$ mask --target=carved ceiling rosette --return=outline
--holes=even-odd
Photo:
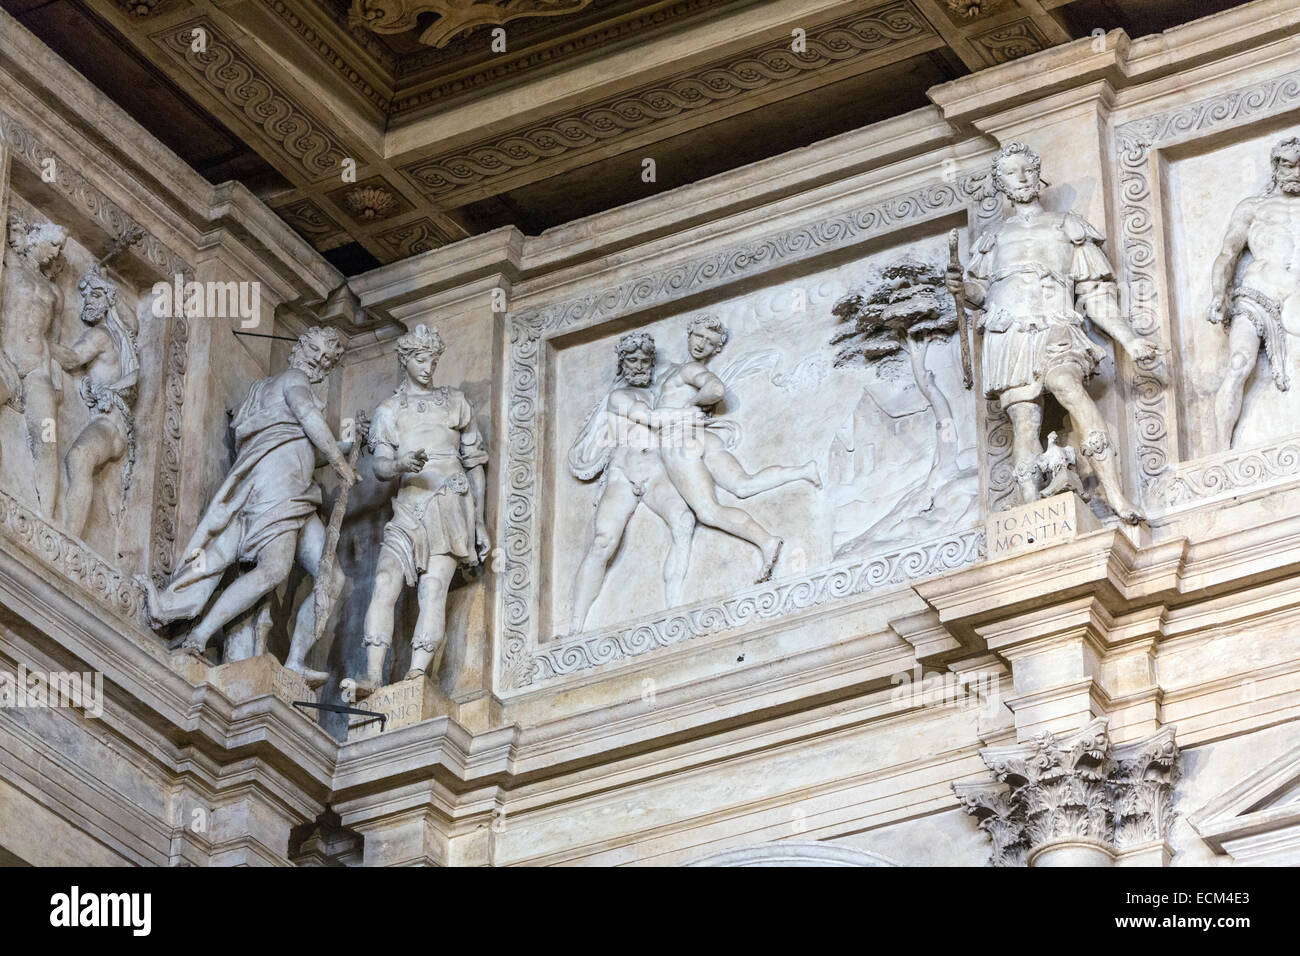
[[[479,26],[500,25],[516,18],[554,16],[575,13],[589,6],[593,0],[462,0],[354,0],[348,16],[352,24],[378,33],[389,34],[403,33],[416,28],[420,14],[433,13],[438,18],[420,34],[419,42],[432,47],[444,47],[455,37]]]
[[[353,215],[363,220],[380,219],[390,216],[398,206],[395,195],[379,187],[367,186],[358,188],[346,194],[345,199]]]

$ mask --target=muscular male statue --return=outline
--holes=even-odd
[[[118,289],[93,266],[77,286],[81,296],[79,315],[86,328],[70,347],[56,343],[51,346],[56,361],[67,372],[85,370],[78,389],[92,416],[64,455],[61,521],[67,531],[79,536],[83,533],[91,507],[95,475],[105,466],[126,456],[127,461],[121,485],[123,494],[129,484],[135,456],[135,436],[132,406],[135,401],[139,362],[134,321],[128,321],[118,307]]]
[[[34,464],[34,483],[41,513],[51,520],[57,516],[59,464],[56,428],[62,371],[52,363],[50,335],[62,306],[62,294],[54,282],[63,266],[62,252],[68,236],[65,228],[49,223],[28,223],[21,215],[13,214],[9,217],[4,267],[3,307],[0,323],[0,400],[23,412],[26,425],[28,445]]]
[[[1151,366],[1158,360],[1157,346],[1137,335],[1120,313],[1113,271],[1102,250],[1103,236],[1077,214],[1048,212],[1041,204],[1040,157],[1023,144],[1012,142],[999,151],[992,165],[993,184],[1009,206],[1009,215],[980,234],[967,270],[949,268],[946,279],[950,292],[964,291],[967,302],[984,311],[978,327],[983,333],[983,384],[986,396],[1000,400],[1012,423],[1014,473],[1022,503],[1030,503],[1041,496],[1034,462],[1042,452],[1042,392],[1051,393],[1067,411],[1082,436],[1080,451],[1091,460],[1105,498],[1122,522],[1137,524],[1145,517],[1124,493],[1115,448],[1103,416],[1084,387],[1104,353],[1084,332],[1085,316],[1115,341],[1141,367]]]
[[[695,405],[662,413],[654,410],[653,378],[656,353],[653,337],[644,331],[623,335],[616,344],[617,378],[614,389],[590,411],[568,455],[569,471],[582,482],[601,477],[591,540],[580,563],[574,586],[570,633],[580,632],[601,589],[609,565],[639,504],[644,504],[668,526],[671,544],[662,570],[669,607],[681,604],[696,518],[667,475],[660,450],[659,428],[702,421],[703,415]]]
[[[355,484],[357,476],[323,416],[323,407],[311,387],[323,381],[342,358],[344,343],[337,329],[314,327],[302,334],[292,350],[288,370],[254,383],[233,419],[237,456],[226,479],[215,494],[186,549],[185,560],[168,587],[160,594],[146,576],[136,578],[145,589],[149,617],[155,626],[200,615],[229,566],[251,563],[215,600],[181,646],[199,656],[220,630],[289,578],[295,558],[313,578],[318,572],[327,533],[318,511],[323,495],[314,477],[317,455],[323,456],[346,482]],[[312,688],[322,685],[329,675],[305,667],[305,658],[314,641],[315,602],[308,598],[300,606],[285,668],[301,673]],[[336,563],[327,584],[331,607],[346,582]]]
[[[1296,343],[1287,336],[1300,336],[1300,138],[1292,137],[1275,144],[1270,155],[1273,176],[1265,193],[1239,202],[1230,219],[1224,244],[1213,266],[1211,303],[1208,318],[1212,324],[1230,323],[1228,335],[1230,354],[1228,368],[1216,394],[1214,424],[1220,449],[1229,449],[1240,416],[1245,383],[1256,367],[1262,342],[1276,388],[1285,392],[1291,386],[1286,353]],[[1236,288],[1229,291],[1241,255],[1249,250],[1251,257]]]

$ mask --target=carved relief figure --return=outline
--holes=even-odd
[[[56,343],[51,346],[53,356],[65,372],[85,371],[78,390],[92,417],[68,449],[63,460],[63,493],[61,497],[61,520],[68,532],[81,536],[89,516],[96,473],[110,463],[126,458],[121,485],[123,495],[130,483],[136,450],[132,408],[136,395],[139,360],[133,316],[119,309],[118,288],[93,266],[77,286],[81,297],[79,315],[86,328],[70,347]]]
[[[186,549],[183,562],[167,588],[159,593],[145,576],[137,579],[145,590],[149,617],[154,626],[197,617],[208,604],[226,569],[238,564],[251,565],[226,587],[180,646],[199,656],[222,628],[245,612],[288,579],[296,557],[308,574],[317,575],[327,531],[318,513],[323,494],[314,477],[318,452],[332,465],[344,482],[355,484],[357,476],[323,416],[323,405],[311,388],[323,381],[342,358],[344,343],[339,331],[315,326],[302,334],[292,350],[288,370],[254,383],[233,419],[237,457],[225,480],[212,499]],[[303,675],[310,687],[321,686],[329,675],[306,669],[305,658],[314,641],[315,601],[307,600],[300,606],[285,666]],[[331,606],[346,581],[335,564],[328,583]]]
[[[639,504],[643,504],[668,525],[671,541],[662,571],[669,607],[681,604],[695,522],[694,515],[669,478],[659,453],[659,428],[681,421],[698,422],[702,416],[697,408],[654,412],[655,395],[651,390],[656,356],[655,340],[648,333],[636,332],[623,335],[616,344],[617,367],[615,388],[588,413],[568,454],[568,465],[575,478],[584,481],[601,478],[591,538],[577,572],[569,631],[580,632],[603,585],[608,567]]]
[[[950,267],[946,276],[949,289],[983,312],[977,327],[983,334],[983,383],[987,397],[997,398],[1012,422],[1014,471],[1022,502],[1029,503],[1041,496],[1035,461],[1041,453],[1042,393],[1051,393],[1070,416],[1082,437],[1080,452],[1091,461],[1106,500],[1123,522],[1138,523],[1145,517],[1123,492],[1114,443],[1105,421],[1084,385],[1105,353],[1084,333],[1085,316],[1110,336],[1140,367],[1153,367],[1159,356],[1155,344],[1138,336],[1120,312],[1113,271],[1101,248],[1104,237],[1079,215],[1046,211],[1041,202],[1040,157],[1022,143],[1009,143],[993,161],[992,180],[1010,208],[1008,217],[981,233],[966,271]]]
[[[447,592],[458,565],[476,566],[485,560],[491,547],[484,516],[486,446],[475,423],[473,409],[460,389],[432,385],[434,372],[445,347],[438,331],[421,325],[399,338],[396,347],[403,378],[394,395],[377,406],[368,436],[376,476],[384,481],[401,479],[393,505],[393,517],[385,526],[372,595],[363,624],[368,667],[365,677],[352,683],[350,697],[365,698],[381,684],[383,661],[393,639],[395,603],[404,587],[417,587],[419,611],[406,680],[425,674],[445,637]]]
[[[959,321],[947,294],[940,295],[945,280],[940,270],[911,256],[903,256],[882,270],[880,282],[871,288],[851,291],[834,304],[833,312],[843,324],[830,342],[838,347],[835,360],[836,367],[866,363],[892,379],[899,366],[908,370],[931,413],[935,447],[927,468],[917,479],[900,488],[882,487],[879,472],[872,468],[846,489],[850,495],[876,502],[891,496],[895,504],[868,526],[842,528],[839,517],[854,515],[857,501],[843,500],[836,503],[835,557],[920,540],[951,531],[978,517],[978,465],[970,453],[962,454],[952,404],[928,363],[931,354],[943,354],[932,345],[950,343]],[[847,440],[853,443],[857,412],[849,424]],[[894,457],[900,464],[905,458],[898,453]]]
[[[1261,342],[1277,389],[1287,391],[1291,386],[1287,355],[1300,341],[1300,238],[1300,138],[1291,137],[1276,144],[1270,154],[1272,173],[1270,184],[1263,194],[1245,199],[1234,209],[1221,252],[1213,265],[1212,298],[1208,316],[1210,323],[1228,324],[1229,363],[1215,398],[1214,426],[1221,450],[1230,448],[1241,412],[1244,388],[1257,366]],[[1252,255],[1236,287],[1230,289],[1241,256],[1248,251]]]
[[[0,391],[5,401],[24,414],[29,448],[34,464],[34,482],[40,510],[48,518],[56,518],[59,477],[59,462],[55,426],[58,413],[61,370],[52,361],[49,335],[62,308],[62,294],[54,282],[63,266],[62,256],[68,233],[63,227],[48,223],[30,223],[15,213],[9,219],[5,254],[3,309],[0,325]]]
[[[699,523],[722,530],[754,545],[760,551],[761,567],[756,583],[771,579],[783,540],[765,529],[743,509],[722,504],[717,498],[718,486],[743,499],[800,479],[821,487],[816,465],[812,461],[800,466],[769,466],[754,474],[747,473],[728,449],[728,444],[709,422],[684,419],[682,424],[661,434],[661,456],[669,478]],[[670,367],[658,390],[655,407],[661,410],[680,409],[707,412],[722,402],[727,392],[724,381],[707,367],[710,360],[724,349],[729,333],[718,318],[705,314],[692,319],[687,328],[687,350],[690,357],[686,362]]]

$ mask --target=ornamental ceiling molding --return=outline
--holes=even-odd
[[[395,117],[537,67],[548,66],[564,58],[595,48],[604,47],[727,2],[727,0],[682,0],[678,3],[644,12],[630,18],[547,44],[540,44],[513,57],[497,56],[462,75],[436,81],[436,85],[395,96],[390,114]],[[420,73],[442,65],[454,70],[457,66],[442,51],[430,48],[403,58],[397,73],[397,79],[418,83]],[[512,38],[517,44],[519,39],[514,28]]]
[[[983,530],[972,529],[912,548],[862,557],[808,574],[749,589],[734,597],[671,610],[632,624],[538,644],[537,593],[542,547],[538,539],[538,458],[542,451],[543,357],[549,338],[593,327],[627,315],[879,237],[911,225],[976,206],[980,218],[997,214],[997,200],[988,195],[989,170],[985,167],[906,193],[880,199],[817,222],[782,231],[544,307],[527,308],[508,316],[506,459],[502,474],[504,572],[498,598],[501,639],[497,652],[496,685],[504,690],[526,688],[544,680],[576,674],[687,640],[730,632],[751,621],[777,619],[823,603],[961,567],[981,559]]]
[[[280,216],[294,229],[317,247],[345,231],[311,197],[304,197],[276,207],[274,211]]]
[[[403,224],[387,231],[376,234],[373,239],[385,245],[396,259],[403,259],[456,241],[457,237],[451,235],[436,222],[430,218],[422,217]]]
[[[156,581],[171,576],[176,546],[181,476],[182,422],[187,364],[188,326],[183,314],[170,317],[164,356],[162,431],[159,443],[149,547],[149,572]],[[137,222],[33,132],[8,113],[0,109],[0,130],[15,162],[21,162],[33,175],[41,176],[45,158],[55,159],[56,178],[53,185],[110,236],[124,236],[137,229],[143,234],[135,247],[162,279],[180,275],[188,281],[194,277],[194,268],[160,239]],[[69,537],[6,496],[4,526],[7,533],[54,570],[87,589],[93,597],[117,611],[139,609],[139,587],[116,571],[83,543]]]
[[[383,34],[398,34],[417,29],[423,16],[432,14],[437,18],[420,33],[419,43],[438,48],[445,47],[454,37],[482,26],[498,26],[522,17],[552,17],[572,14],[587,8],[594,0],[352,0],[348,18],[352,25]]]
[[[149,37],[225,105],[227,109],[257,131],[293,169],[313,182],[338,173],[342,160],[350,154],[338,138],[330,132],[328,124],[315,117],[291,96],[284,92],[219,29],[211,18],[204,16],[168,28]],[[195,52],[192,46],[193,32],[200,28],[207,33],[206,52]]]
[[[998,65],[1043,50],[1052,45],[1052,41],[1045,37],[1029,17],[998,26],[988,31],[971,37],[970,41],[988,60],[991,65]]]
[[[299,35],[324,62],[381,112],[387,115],[392,105],[392,97],[372,85],[327,38],[321,35],[313,26],[302,19],[294,9],[282,0],[263,0],[264,5]],[[395,68],[396,62],[391,56],[380,61],[390,72]],[[364,51],[373,57],[379,52],[371,48],[382,44],[367,44]]]
[[[793,53],[787,39],[751,50],[741,56],[615,96],[567,115],[520,127],[510,133],[452,153],[407,164],[401,168],[427,198],[456,206],[458,193],[474,191],[490,195],[492,181],[542,161],[575,155],[689,113],[744,95],[790,83],[816,71],[868,56],[900,43],[937,34],[909,0],[902,1],[818,27],[808,32],[806,53]]]
[[[1129,314],[1137,334],[1157,339],[1164,350],[1172,349],[1170,318],[1162,307],[1162,270],[1158,268],[1157,235],[1161,219],[1157,162],[1159,150],[1276,115],[1300,105],[1300,70],[1282,76],[1122,124],[1115,129],[1115,149],[1119,162],[1121,249]],[[1133,412],[1142,490],[1153,504],[1167,506],[1216,497],[1236,489],[1295,478],[1294,458],[1283,441],[1271,450],[1242,450],[1188,462],[1175,462],[1170,447],[1174,398],[1168,385],[1140,369],[1131,369],[1130,384],[1136,399]]]
[[[173,4],[173,0],[116,0],[119,7],[135,18],[145,19],[168,10]]]

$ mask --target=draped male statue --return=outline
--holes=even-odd
[[[254,383],[233,419],[237,456],[227,477],[213,497],[185,551],[184,562],[162,593],[145,577],[137,578],[146,592],[148,617],[155,627],[198,616],[208,604],[228,567],[251,564],[223,590],[180,646],[199,656],[220,630],[288,579],[296,558],[309,575],[316,576],[326,539],[326,529],[318,513],[323,494],[314,477],[318,454],[331,464],[345,483],[354,484],[358,477],[345,456],[347,444],[337,441],[323,415],[324,405],[311,388],[324,380],[343,356],[344,341],[336,329],[312,327],[301,335],[291,352],[288,370]],[[305,658],[314,641],[315,603],[308,598],[300,606],[285,667],[302,674],[311,688],[322,685],[329,675],[305,668]],[[346,580],[335,564],[328,585],[332,607]]]

